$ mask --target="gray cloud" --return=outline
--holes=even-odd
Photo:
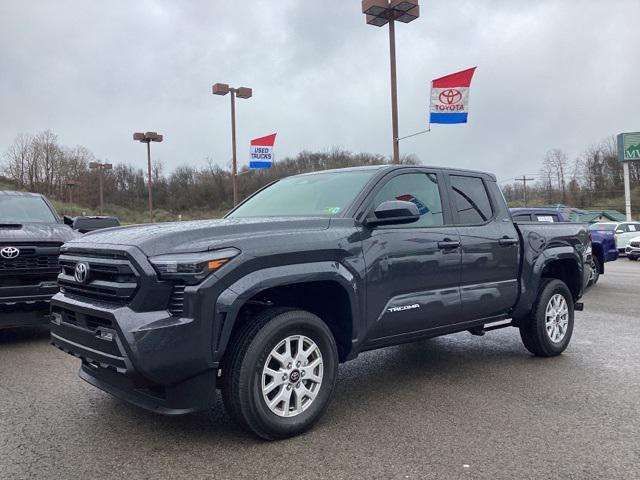
[[[0,149],[5,149],[17,133],[52,128],[66,145],[84,144],[102,159],[145,165],[143,148],[131,140],[133,130],[155,130],[165,134],[165,142],[153,149],[169,170],[185,163],[200,164],[207,156],[226,166],[230,155],[228,98],[212,97],[209,86],[217,81],[254,87],[254,98],[239,102],[239,150],[243,164],[249,139],[278,131],[277,156],[294,155],[302,149],[324,150],[333,146],[385,154],[391,153],[387,31],[364,25],[359,1],[329,0],[248,1],[246,7],[223,1],[116,0],[108,2],[72,0],[4,0],[0,5]],[[431,133],[403,141],[401,151],[418,155],[424,163],[475,168],[496,172],[501,179],[535,171],[546,150],[559,146],[575,157],[590,143],[617,132],[639,129],[640,96],[636,90],[640,69],[635,19],[640,18],[640,3],[636,0],[598,1],[440,0],[422,2],[422,17],[410,25],[397,26],[401,135],[425,129],[430,79],[478,64],[478,69],[472,86],[470,124],[457,126],[434,126]]]

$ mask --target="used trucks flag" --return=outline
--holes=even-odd
[[[470,85],[476,66],[469,69],[455,73],[433,80],[432,85],[430,107],[430,123],[449,124],[466,123],[468,116],[468,102]]]
[[[273,161],[273,148],[277,133],[255,139],[250,141],[250,168],[255,169],[271,168]]]

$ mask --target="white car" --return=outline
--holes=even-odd
[[[590,225],[590,230],[599,230],[612,231],[615,233],[616,245],[620,254],[625,254],[627,246],[632,239],[640,235],[640,222],[598,222]]]
[[[638,260],[640,257],[640,235],[631,239],[625,249],[626,256],[630,260]]]

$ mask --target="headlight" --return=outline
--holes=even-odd
[[[234,248],[227,248],[225,249],[212,251],[192,253],[169,254],[150,257],[148,258],[158,273],[160,278],[174,280],[183,280],[188,283],[197,283],[201,281],[211,273],[219,269],[229,261],[241,252]]]

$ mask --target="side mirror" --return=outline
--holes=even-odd
[[[64,223],[73,227],[71,228],[81,233],[85,233],[100,229],[120,226],[120,222],[116,217],[106,216],[87,216],[69,217],[65,216]]]
[[[374,217],[366,220],[366,224],[370,226],[389,225],[395,225],[412,223],[418,221],[420,217],[420,213],[417,206],[412,202],[396,200],[382,202],[375,210]]]
[[[626,232],[625,231],[621,229],[619,229],[615,230],[616,235],[617,234],[621,234]]]

